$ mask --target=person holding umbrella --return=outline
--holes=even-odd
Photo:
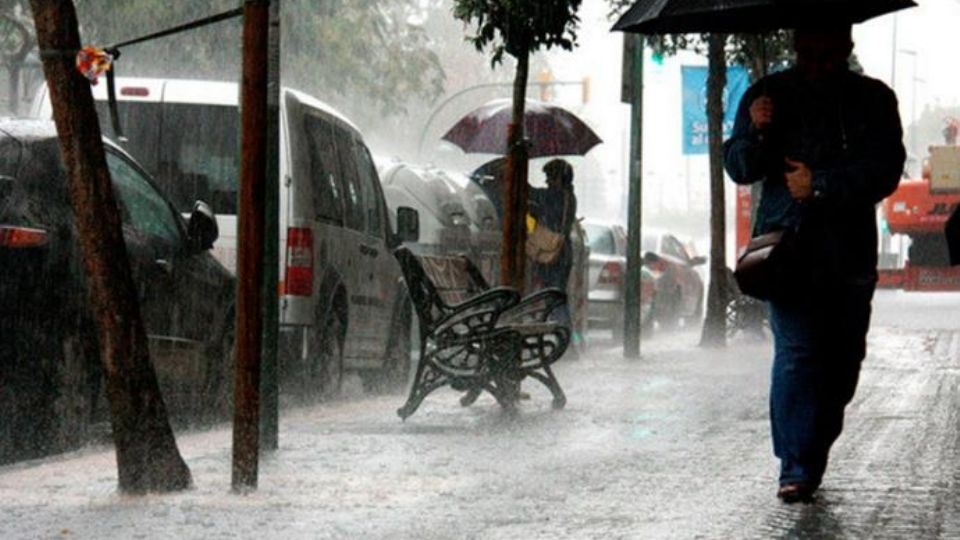
[[[577,202],[573,187],[574,172],[572,166],[567,161],[558,158],[548,161],[543,168],[546,178],[547,188],[528,187],[529,213],[537,220],[538,226],[545,226],[552,231],[561,235],[563,239],[563,244],[555,258],[551,262],[532,260],[532,274],[537,288],[556,288],[566,292],[573,261],[573,250],[570,234],[576,220]],[[572,328],[569,309],[565,301],[557,310],[558,321]]]
[[[845,407],[853,397],[866,347],[872,299],[877,279],[877,235],[874,206],[896,189],[906,160],[896,96],[884,83],[850,71],[847,61],[853,49],[850,23],[832,26],[799,28],[794,32],[795,67],[763,78],[747,91],[740,104],[732,136],[724,145],[726,170],[737,184],[762,183],[762,194],[754,225],[754,235],[785,229],[794,230],[807,267],[791,286],[769,302],[771,327],[775,340],[770,399],[770,410],[774,452],[780,461],[778,497],[787,502],[811,501],[827,468],[829,450],[842,431]]]

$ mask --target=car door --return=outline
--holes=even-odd
[[[229,283],[226,271],[205,252],[192,251],[188,248],[181,218],[139,167],[117,152],[108,151],[107,161],[122,214],[125,239],[141,303],[141,310],[148,333],[155,346],[161,345],[165,349],[200,348],[204,342],[214,338],[213,333],[224,320]]]
[[[376,353],[376,339],[374,334],[379,331],[371,317],[370,305],[373,297],[371,283],[377,273],[369,255],[368,240],[366,234],[366,210],[363,195],[363,188],[355,157],[353,134],[339,126],[333,126],[335,135],[344,191],[345,221],[342,242],[338,247],[346,256],[345,280],[348,284],[349,319],[348,338],[355,340],[356,345],[354,357],[364,359],[374,358]]]
[[[670,262],[675,281],[681,292],[681,312],[686,315],[696,310],[696,306],[699,301],[700,289],[699,284],[700,280],[692,264],[691,259],[684,246],[675,236],[667,234],[662,241],[663,257]]]
[[[388,235],[389,227],[384,200],[375,166],[367,148],[360,139],[354,139],[353,151],[360,181],[366,221],[365,235],[359,250],[365,265],[369,265],[367,278],[364,287],[370,320],[374,330],[371,336],[372,358],[380,358],[385,356],[391,332],[394,313],[394,305],[398,296],[399,269],[388,244]]]

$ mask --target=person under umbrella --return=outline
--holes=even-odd
[[[566,292],[573,261],[573,249],[570,234],[576,220],[577,202],[573,186],[574,173],[571,164],[562,159],[553,159],[544,164],[543,171],[546,175],[547,188],[528,187],[529,212],[539,223],[564,236],[563,245],[556,259],[549,263],[532,261],[532,271],[536,288],[556,288]],[[558,321],[572,328],[570,313],[566,301],[558,309],[556,314]]]
[[[770,409],[774,453],[780,460],[778,497],[787,502],[810,501],[823,480],[831,447],[842,431],[845,407],[854,395],[866,346],[872,299],[877,280],[877,235],[874,206],[897,189],[906,156],[895,94],[882,82],[851,72],[847,63],[853,47],[849,23],[834,26],[796,29],[794,37],[796,67],[762,78],[747,91],[740,104],[732,136],[724,145],[726,170],[737,184],[762,183],[762,195],[754,226],[754,235],[791,228],[796,230],[807,266],[799,279],[770,301],[770,321],[775,343],[770,396]]]

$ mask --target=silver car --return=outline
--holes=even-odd
[[[623,320],[624,312],[624,280],[626,272],[626,251],[627,237],[625,228],[621,224],[590,220],[584,220],[583,225],[590,251],[589,256],[588,283],[588,314],[590,327],[611,328],[615,339],[619,339],[624,328]],[[642,328],[649,328],[653,320],[652,314],[655,288],[655,279],[651,271],[644,266],[641,270],[640,314]]]

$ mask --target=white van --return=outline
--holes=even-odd
[[[351,122],[325,104],[301,92],[283,88],[281,97],[280,218],[280,321],[292,358],[302,364],[288,369],[291,379],[308,387],[329,390],[338,388],[345,367],[379,380],[386,373],[402,381],[409,361],[410,305],[401,270],[391,251],[401,242],[391,226],[377,173],[361,134]],[[236,262],[237,186],[239,175],[240,124],[237,83],[167,79],[117,78],[118,112],[125,140],[119,142],[150,171],[181,212],[190,212],[196,199],[210,203],[217,215],[220,236],[213,253],[232,272]],[[105,84],[93,87],[104,135],[115,139],[107,106]],[[32,110],[34,117],[51,117],[45,85],[38,91]],[[416,235],[416,214],[404,208],[397,220],[409,239]]]

